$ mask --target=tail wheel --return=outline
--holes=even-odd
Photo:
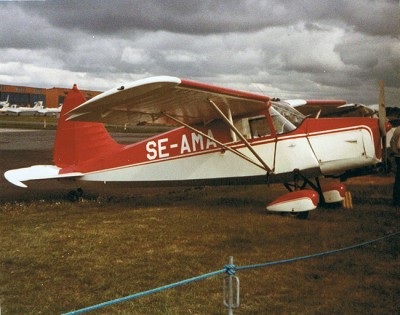
[[[70,191],[67,196],[67,199],[72,202],[74,202],[78,201],[82,198],[83,194],[83,190],[80,188],[78,188],[78,189]]]

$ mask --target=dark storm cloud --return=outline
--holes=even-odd
[[[46,18],[36,14],[34,14],[25,8],[11,4],[0,3],[1,24],[0,33],[0,47],[23,49],[31,49],[42,48],[46,46],[55,47],[53,46],[65,45],[65,41],[63,41],[63,31],[49,26]]]
[[[32,2],[40,4],[33,7],[35,8],[30,7],[31,2],[9,2],[0,2],[1,25],[0,30],[0,48],[11,49],[9,48],[20,49],[41,50],[45,49],[49,50],[59,50],[63,52],[72,52],[76,46],[76,43],[83,40],[87,34],[77,28],[73,30],[55,27],[49,23],[48,17],[44,14],[38,14],[37,10],[46,2]]]
[[[394,93],[390,98],[399,99],[400,47],[399,35],[400,27],[400,1],[378,0],[329,0],[257,1],[253,0],[219,1],[156,0],[136,1],[71,0],[61,1],[0,2],[2,25],[0,29],[0,80],[5,83],[26,84],[64,85],[66,81],[83,82],[86,88],[105,89],[113,87],[121,81],[129,81],[153,75],[173,75],[238,88],[284,97],[304,97],[315,94],[327,97],[345,95],[349,101],[368,102],[379,80],[383,78]]]
[[[286,11],[280,4],[272,4],[272,6],[261,5],[254,1],[231,1],[227,4],[223,1],[125,1],[119,0],[117,1],[68,1],[67,3],[60,1],[24,4],[32,13],[47,19],[53,26],[68,29],[78,28],[87,32],[107,34],[118,32],[141,30],[163,30],[177,33],[198,34],[222,33],[238,31],[243,32],[259,29],[269,25],[285,23]],[[270,14],[274,13],[273,18]]]
[[[400,45],[399,41],[393,45],[388,44],[388,39],[385,37],[367,37],[358,35],[352,37],[336,46],[335,48],[344,64],[348,66],[363,79],[368,79],[369,76],[385,78],[386,84],[389,86],[400,88]],[[395,42],[395,40],[389,39],[390,42]]]
[[[201,34],[254,31],[269,27],[295,24],[300,21],[311,23],[324,20],[338,21],[362,33],[399,36],[399,1],[371,0],[336,1],[322,0],[317,2],[313,0],[291,1],[256,1],[246,0],[225,1],[205,0],[201,1],[171,0],[157,1],[159,0],[135,1],[124,0],[108,1],[104,0],[88,1],[75,0],[70,1],[29,2],[19,5],[28,8],[29,12],[46,19],[55,27],[70,29],[78,28],[87,32],[108,34],[118,32],[141,30],[164,30],[178,33]]]
[[[354,26],[355,30],[359,32],[374,35],[399,37],[400,31],[400,6],[399,1],[387,0],[366,0],[362,1],[344,1],[340,15],[346,23],[348,25]]]

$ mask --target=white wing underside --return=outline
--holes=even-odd
[[[67,113],[69,116],[68,120],[79,121],[89,121],[106,123],[131,124],[149,123],[164,124],[170,124],[164,113],[177,118],[184,123],[192,124],[206,123],[216,119],[220,119],[220,116],[210,104],[210,99],[224,112],[230,110],[233,117],[261,111],[265,108],[269,100],[267,96],[228,89],[167,76],[161,76],[136,81],[100,94]]]

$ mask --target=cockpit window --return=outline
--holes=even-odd
[[[282,102],[272,102],[272,107],[280,114],[285,118],[291,122],[294,126],[298,127],[302,122],[305,118],[305,116],[291,106],[286,103]]]
[[[266,136],[271,134],[271,131],[269,125],[265,116],[249,119],[249,123],[250,127],[251,135],[252,138],[257,138]]]
[[[272,134],[271,131],[271,127],[265,115],[259,115],[254,117],[246,118],[240,118],[234,122],[235,127],[237,128],[246,139],[253,139],[267,136]]]
[[[277,134],[287,133],[292,131],[296,129],[302,122],[304,120],[305,116],[290,106],[284,103],[273,102],[270,108],[270,114]]]
[[[269,136],[273,134],[272,130],[275,129],[277,134],[281,134],[290,132],[296,129],[306,117],[289,105],[282,102],[272,102],[272,106],[269,108],[269,112],[272,119],[273,125],[270,125],[269,120],[265,115],[260,115],[251,117],[239,118],[234,121],[234,125],[246,139],[252,139]]]

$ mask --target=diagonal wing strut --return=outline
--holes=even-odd
[[[211,99],[208,99],[209,102],[219,114],[224,121],[237,136],[243,141],[246,146],[252,153],[263,166],[263,167],[268,173],[272,172],[271,168],[266,164],[264,160],[260,157],[247,140],[229,119]]]
[[[264,170],[268,171],[269,173],[269,169],[264,166],[259,164],[244,154],[235,149],[228,146],[212,137],[197,129],[185,123],[170,115],[166,113],[162,114],[169,118],[181,125],[199,134],[216,143],[222,147],[224,149],[228,150],[233,153],[237,155],[247,161],[259,167]]]

